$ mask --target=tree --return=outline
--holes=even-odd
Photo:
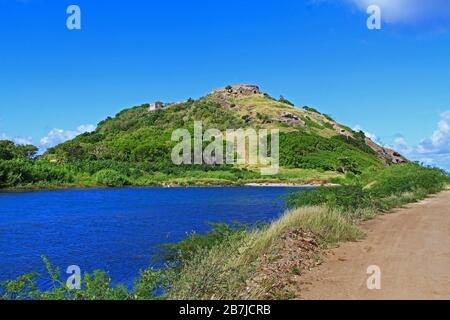
[[[36,154],[38,150],[38,148],[32,145],[17,145],[13,142],[8,140],[0,140],[0,160],[4,160],[25,159],[29,159],[33,158]]]
[[[285,98],[284,96],[280,96],[279,101],[279,102],[293,106],[294,106],[294,103],[293,103]]]
[[[15,146],[13,142],[11,141],[6,140],[2,140],[1,142],[0,140],[0,159],[3,160],[10,160],[14,159],[14,148]]]
[[[31,159],[35,157],[38,151],[38,149],[36,146],[32,145],[20,145],[18,146],[17,147],[19,152],[22,156],[26,158]]]
[[[346,173],[350,172],[356,174],[360,174],[361,172],[361,170],[359,168],[358,163],[354,160],[346,157],[342,157],[338,159],[339,165],[339,166],[337,169],[338,172]]]

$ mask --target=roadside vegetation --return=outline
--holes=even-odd
[[[301,276],[304,266],[299,264],[286,271],[263,277],[259,275],[267,271],[262,264],[276,265],[283,255],[279,250],[279,244],[293,235],[301,235],[300,244],[295,253],[304,250],[305,261],[309,259],[313,264],[320,260],[320,250],[344,241],[352,241],[364,238],[364,233],[358,226],[361,222],[387,212],[391,209],[421,200],[444,189],[450,182],[449,176],[441,170],[423,167],[415,164],[407,164],[377,169],[368,169],[357,175],[348,172],[345,177],[339,177],[341,185],[334,187],[323,187],[310,191],[290,194],[287,198],[287,211],[282,217],[270,224],[253,226],[241,225],[212,225],[212,230],[204,235],[194,233],[179,243],[162,246],[164,253],[159,258],[165,260],[166,268],[157,270],[150,268],[141,272],[133,288],[111,285],[111,280],[106,272],[100,271],[84,275],[81,290],[69,290],[61,279],[57,270],[44,258],[53,286],[43,291],[37,286],[37,274],[28,274],[0,285],[0,299],[77,299],[81,300],[124,299],[286,299],[292,297],[285,284],[279,282],[280,275],[287,276]]]

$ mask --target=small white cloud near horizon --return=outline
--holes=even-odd
[[[397,151],[412,161],[417,161],[429,166],[437,166],[450,172],[450,109],[440,114],[440,118],[437,125],[437,129],[432,133],[430,137],[422,140],[416,145],[409,145],[403,135],[399,134],[395,135],[392,144],[384,144],[375,134],[364,131],[360,125],[356,125],[353,130],[358,131],[363,131],[366,135],[368,137],[378,144],[385,147],[393,149]]]
[[[427,21],[431,21],[435,19],[442,19],[450,23],[450,1],[446,0],[340,0],[346,3],[353,5],[364,11],[371,5],[376,5],[380,7],[382,14],[382,20],[391,23],[413,24],[418,22]]]
[[[0,140],[8,140],[12,141],[16,144],[21,145],[29,145],[33,144],[33,140],[32,137],[25,138],[21,137],[14,137],[12,138],[5,134],[6,133],[1,133],[0,136]]]
[[[50,148],[74,138],[77,136],[87,132],[92,132],[96,130],[96,126],[89,124],[85,125],[78,126],[75,131],[69,130],[65,130],[56,128],[51,130],[47,135],[40,140],[40,147],[45,148]]]
[[[422,162],[427,165],[436,166],[443,168],[450,171],[450,109],[440,114],[440,120],[438,121],[437,128],[429,138],[421,140],[419,144],[415,146],[409,146],[402,135],[397,135],[394,140],[394,144],[392,147],[412,160]]]
[[[450,154],[450,110],[446,110],[448,111],[442,113],[436,129],[430,138],[422,140],[418,147],[418,152],[425,154]]]

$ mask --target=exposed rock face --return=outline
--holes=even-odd
[[[239,104],[239,98],[258,97],[263,97],[267,96],[257,85],[245,84],[228,86],[211,92],[208,96],[211,97],[222,106],[228,108],[236,108],[235,103]],[[376,152],[378,158],[388,165],[406,163],[409,161],[396,151],[379,145],[370,139],[366,137],[365,142],[370,148]],[[285,124],[291,127],[305,127],[306,123],[302,119],[298,109],[293,108],[288,111],[282,109],[275,111],[276,115],[271,114],[269,123],[273,120],[277,122]],[[323,124],[327,123],[331,125],[337,134],[350,138],[354,138],[354,132],[350,129],[323,115],[319,114],[320,119],[315,121]],[[255,110],[256,106],[252,106],[251,110],[247,112],[243,119],[247,125],[252,123],[260,121]]]
[[[381,160],[388,165],[405,163],[410,162],[406,158],[394,150],[380,146],[369,138],[365,137],[365,142],[369,147],[377,153],[377,157]],[[324,121],[331,124],[337,133],[343,136],[349,137],[353,137],[353,132],[350,132],[341,125],[333,121],[327,119]]]
[[[264,96],[264,95],[260,90],[258,86],[254,85],[234,85],[232,86],[228,86],[224,88],[213,91],[212,94],[217,94],[224,95],[230,97],[236,97],[257,96]]]
[[[381,146],[372,141],[370,138],[366,137],[365,141],[367,145],[373,149],[378,155],[379,158],[387,164],[391,165],[392,164],[396,164],[407,163],[408,161],[407,159],[400,154],[394,150],[387,148]]]
[[[290,126],[292,127],[301,126],[305,126],[305,123],[296,115],[292,113],[286,112],[284,112],[281,116],[279,120],[280,122],[285,123]]]

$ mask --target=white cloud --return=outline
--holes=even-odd
[[[383,20],[389,23],[406,23],[404,24],[414,23],[422,21],[431,21],[434,19],[443,19],[450,22],[450,1],[446,0],[340,0],[355,5],[362,10],[366,11],[369,5],[378,5],[381,9]]]
[[[357,125],[352,129],[357,132],[360,131],[364,132],[365,135],[373,141],[378,144],[382,146],[383,146],[383,143],[380,138],[375,135],[375,134],[368,132],[364,130],[363,129],[360,125]]]
[[[450,154],[450,110],[449,110],[441,114],[440,119],[438,123],[438,128],[434,132],[431,137],[422,141],[419,145],[418,152],[425,154]]]
[[[48,148],[56,146],[56,145],[72,139],[79,135],[84,133],[89,132],[95,131],[96,127],[93,125],[88,124],[79,126],[76,130],[65,130],[56,128],[51,130],[46,136],[41,139],[39,145],[41,152]],[[22,145],[34,144],[32,137],[25,138],[21,137],[11,137],[4,133],[0,133],[0,140],[8,140],[12,141],[17,144]]]
[[[439,121],[437,130],[433,132],[433,135],[428,139],[422,141],[419,146],[422,153],[426,153],[443,154],[447,153],[450,154],[450,110],[442,113]]]
[[[33,143],[33,142],[31,137],[25,138],[19,137],[15,137],[17,138],[13,138],[13,140],[16,144],[21,145],[32,145]]]
[[[450,109],[440,115],[440,119],[437,125],[437,128],[430,137],[422,140],[418,145],[410,147],[402,136],[398,135],[394,140],[394,144],[393,148],[404,154],[412,160],[419,161],[429,165],[438,166],[450,171]]]
[[[1,133],[0,136],[0,140],[9,140],[19,145],[26,145],[33,144],[32,137],[25,138],[21,137],[16,137],[12,138],[5,134],[6,133]]]
[[[405,138],[402,135],[398,134],[394,136],[393,146],[387,146],[390,148],[400,152],[405,155],[410,155],[414,150],[413,148],[409,147],[407,142]]]
[[[436,129],[429,138],[423,139],[419,144],[411,146],[402,135],[399,134],[395,135],[392,145],[383,143],[381,139],[372,133],[364,131],[360,125],[355,126],[353,130],[358,131],[363,131],[366,135],[368,137],[378,144],[382,146],[396,150],[411,160],[420,162],[426,165],[435,166],[445,169],[450,172],[450,110],[442,113]]]
[[[40,145],[44,148],[48,148],[53,147],[59,144],[72,139],[81,134],[94,131],[96,127],[93,125],[80,125],[75,131],[59,129],[56,128],[51,130],[47,135],[40,140]]]

